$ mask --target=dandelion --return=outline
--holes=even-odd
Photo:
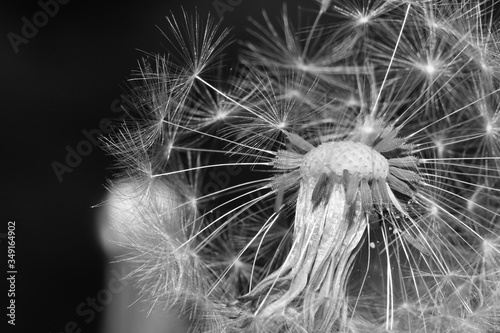
[[[495,332],[500,330],[500,127],[497,25],[494,2],[473,0],[461,2],[421,1],[322,1],[309,26],[294,28],[285,11],[277,23],[265,14],[264,25],[255,20],[254,39],[245,44],[237,66],[228,65],[222,54],[227,34],[209,20],[183,18],[186,29],[174,18],[168,19],[173,33],[171,54],[146,58],[136,76],[127,107],[133,118],[105,142],[123,171],[119,176],[138,186],[137,225],[123,227],[131,260],[138,264],[135,273],[147,304],[175,307],[190,321],[192,332]],[[163,197],[150,189],[162,189]]]

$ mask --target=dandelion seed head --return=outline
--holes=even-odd
[[[485,62],[487,61],[482,60],[481,59],[479,63],[481,68],[486,71],[491,70],[490,66]]]
[[[437,217],[439,213],[439,209],[437,205],[433,203],[428,208],[428,212],[430,216]]]
[[[350,96],[345,102],[346,106],[351,107],[355,106],[359,106],[360,105],[360,101],[354,96]],[[368,126],[366,127],[370,127],[372,126]],[[372,128],[370,131],[371,132]]]
[[[129,234],[142,236],[133,244],[139,249],[143,287],[152,299],[182,301],[184,313],[198,320],[199,331],[226,332],[468,332],[498,331],[500,246],[498,199],[500,136],[498,101],[499,81],[496,15],[487,3],[478,1],[317,0],[322,5],[313,24],[295,30],[284,12],[280,28],[266,14],[264,26],[255,21],[257,30],[240,58],[243,66],[222,77],[215,74],[222,67],[224,39],[213,23],[204,24],[198,19],[170,20],[174,52],[152,69],[146,68],[140,73],[147,82],[135,105],[142,119],[110,144],[128,173],[146,183],[164,176],[178,198],[168,206],[148,205],[141,209],[141,224],[129,226]],[[242,156],[236,172],[224,170],[235,161],[224,153]],[[202,323],[212,316],[220,325]],[[156,200],[154,195],[146,195],[148,201]],[[184,309],[193,304],[199,310]]]
[[[483,255],[486,258],[491,257],[492,253],[494,256],[498,251],[497,244],[495,244],[495,242],[488,238],[484,238],[482,241],[482,245],[481,247]]]
[[[414,307],[414,305],[408,302],[402,302],[399,306],[399,308],[403,309],[409,311],[407,310],[412,310]]]
[[[437,30],[440,29],[444,29],[444,26],[439,22],[434,19],[430,18],[427,21],[427,23],[429,27]]]
[[[318,178],[320,174],[324,173],[328,174],[332,172],[341,177],[346,169],[351,175],[358,174],[361,178],[370,179],[379,179],[386,178],[389,172],[389,165],[387,159],[372,148],[362,143],[347,141],[341,141],[339,142],[331,142],[322,144],[311,151],[305,156],[301,169],[303,177],[307,178],[311,177]]]
[[[436,71],[436,67],[432,64],[430,63],[425,66],[425,71],[429,74],[434,74]]]
[[[431,61],[427,61],[429,62],[422,64],[418,64],[417,67],[423,72],[427,75],[432,76],[437,72],[438,64]]]
[[[374,127],[371,123],[367,122],[360,127],[360,131],[365,134],[369,135],[375,132],[375,128]],[[355,103],[358,101],[353,101],[353,103]],[[357,104],[353,104],[355,105]]]
[[[311,64],[307,64],[301,59],[300,59],[295,62],[295,66],[297,69],[306,73],[313,73],[316,71],[315,66]]]
[[[478,188],[472,195],[468,201],[467,199],[467,209],[469,212],[473,212],[475,207],[476,207],[477,203],[478,196],[479,194],[480,188]]]
[[[214,120],[217,121],[223,121],[229,116],[230,112],[221,108],[218,108],[214,114]]]
[[[165,160],[169,160],[172,153],[172,151],[174,148],[174,143],[171,141],[164,146],[164,156]]]
[[[490,120],[486,124],[485,129],[485,133],[488,135],[492,135],[494,134],[494,130],[493,125]]]
[[[302,71],[307,72],[309,68],[308,67],[303,61],[299,60],[295,63],[297,69],[302,70]]]
[[[276,127],[276,129],[283,130],[281,129],[286,129],[287,127],[287,123],[285,121],[281,121],[283,122],[280,122],[275,125]]]
[[[371,16],[367,15],[360,14],[357,20],[358,24],[360,25],[364,25],[368,23],[369,23],[370,19],[370,17]]]
[[[444,143],[442,138],[438,137],[433,140],[433,142],[437,152],[438,157],[442,158],[443,157],[446,150],[446,147]]]
[[[239,258],[235,258],[233,264],[233,268],[237,271],[243,271],[245,269],[247,265]]]
[[[303,98],[303,94],[297,89],[288,89],[288,90],[284,96],[285,98],[290,99],[301,99]]]
[[[199,206],[199,202],[198,198],[194,195],[192,195],[188,198],[189,206],[194,210],[192,211],[196,211],[200,208]]]

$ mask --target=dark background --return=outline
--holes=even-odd
[[[165,17],[171,10],[179,15],[181,6],[191,13],[196,5],[202,17],[211,11],[217,19],[213,0],[185,1],[133,1],[118,3],[113,6],[103,2],[74,0],[59,6],[58,11],[24,44],[20,44],[17,54],[7,36],[12,32],[22,37],[23,17],[33,23],[33,16],[43,9],[37,1],[2,1],[0,5],[1,103],[2,180],[1,187],[1,233],[7,233],[7,221],[16,221],[16,264],[18,273],[16,283],[16,328],[18,332],[34,329],[38,332],[64,332],[66,322],[75,321],[83,332],[98,332],[101,316],[87,324],[76,314],[76,308],[89,297],[95,297],[105,284],[104,267],[109,259],[104,257],[96,236],[96,216],[99,210],[90,208],[102,201],[106,192],[103,186],[107,177],[112,177],[112,159],[96,146],[73,169],[71,173],[64,173],[60,182],[53,169],[53,162],[66,163],[67,147],[75,149],[81,141],[87,140],[82,131],[97,129],[101,119],[116,116],[111,106],[126,90],[126,80],[145,51],[165,53],[166,44],[158,28],[167,29]],[[265,8],[275,18],[281,10],[282,1],[220,0],[224,3],[240,3],[224,13],[222,26],[231,28],[236,39],[246,37],[245,29],[249,27],[247,16],[261,17],[261,11]],[[7,261],[6,239],[0,239],[2,271]],[[316,8],[314,1],[303,1],[307,8]],[[5,296],[8,288],[4,283],[0,293]],[[2,309],[2,322],[7,320]],[[2,308],[8,304],[3,300]]]

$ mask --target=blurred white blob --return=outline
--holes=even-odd
[[[178,195],[166,185],[160,182],[153,183],[149,188],[141,190],[134,180],[118,182],[112,185],[98,218],[98,231],[100,242],[108,258],[109,263],[106,270],[105,283],[119,275],[122,279],[122,289],[118,292],[113,294],[113,300],[104,308],[104,321],[101,331],[103,333],[183,333],[188,332],[188,325],[186,320],[182,318],[173,310],[166,310],[162,307],[154,305],[141,299],[139,289],[134,278],[127,275],[134,270],[134,263],[122,258],[130,253],[131,242],[144,226],[142,222],[144,218],[143,213],[148,209],[151,213],[151,204],[157,205],[158,211],[172,211],[173,205],[179,204]],[[175,215],[170,215],[171,223],[173,229],[175,229]]]

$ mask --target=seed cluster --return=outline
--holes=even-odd
[[[333,173],[338,176],[343,176],[344,170],[347,170],[352,175],[356,174],[361,178],[369,180],[387,178],[389,171],[389,165],[386,158],[372,148],[360,142],[343,141],[337,142],[330,142],[322,144],[306,154],[301,167],[301,174],[303,178],[317,178],[324,173],[328,174]]]

